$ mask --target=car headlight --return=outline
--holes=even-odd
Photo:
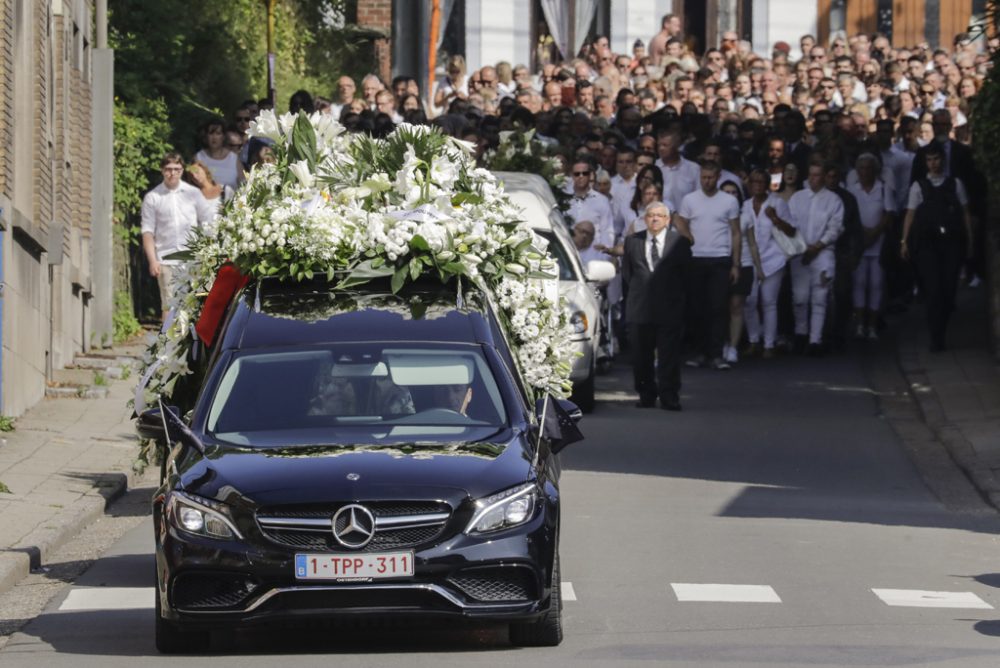
[[[476,501],[476,511],[463,533],[467,534],[492,532],[513,527],[529,521],[534,515],[537,497],[537,488],[534,482],[509,489]]]
[[[226,507],[218,502],[174,490],[170,495],[166,507],[168,521],[177,529],[193,534],[212,538],[227,539],[243,537],[230,518]]]
[[[589,329],[589,321],[585,311],[575,311],[570,318],[570,324],[572,327],[575,334],[585,334]]]

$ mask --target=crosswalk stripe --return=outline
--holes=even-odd
[[[950,592],[892,589],[874,589],[870,590],[889,606],[900,607],[947,608],[980,609],[994,609],[991,605],[972,592]]]
[[[724,602],[781,603],[781,599],[772,587],[765,585],[706,584],[700,583],[670,583],[679,602]]]
[[[73,588],[58,608],[61,611],[101,610],[153,609],[155,600],[155,591],[153,587],[97,587],[93,588],[85,587]]]
[[[572,601],[577,601],[575,590],[572,583],[567,581],[561,581],[561,597],[563,602]]]

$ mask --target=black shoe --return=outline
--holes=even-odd
[[[824,351],[822,345],[818,343],[810,343],[807,348],[806,355],[810,357],[821,357]]]
[[[655,400],[649,401],[643,400],[639,401],[635,403],[635,408],[642,408],[642,409],[655,407]]]
[[[678,400],[673,400],[665,401],[661,400],[661,408],[668,411],[673,411],[678,412],[682,411],[682,406]]]
[[[792,350],[793,354],[803,354],[806,352],[808,341],[808,337],[804,335],[795,335]]]

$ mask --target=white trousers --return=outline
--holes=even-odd
[[[858,266],[853,273],[853,287],[852,302],[855,309],[867,309],[874,312],[880,310],[883,292],[884,272],[880,264],[878,256],[863,256]]]
[[[783,267],[782,269],[767,277],[761,282],[754,280],[752,290],[746,302],[744,309],[744,317],[749,342],[755,344],[761,342],[761,312],[763,316],[763,334],[764,348],[769,349],[774,349],[778,324],[777,307],[779,292],[785,271]]]
[[[824,250],[809,265],[803,265],[801,257],[796,257],[790,261],[791,271],[795,328],[795,335],[808,335],[810,343],[818,344],[822,342],[822,336],[827,308],[827,304],[835,272],[835,263],[832,251]]]

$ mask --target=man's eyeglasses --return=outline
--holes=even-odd
[[[589,171],[574,171],[573,174],[574,177],[589,176],[591,172]]]
[[[919,92],[923,95],[933,95],[935,94],[935,90],[931,89],[923,89]]]

